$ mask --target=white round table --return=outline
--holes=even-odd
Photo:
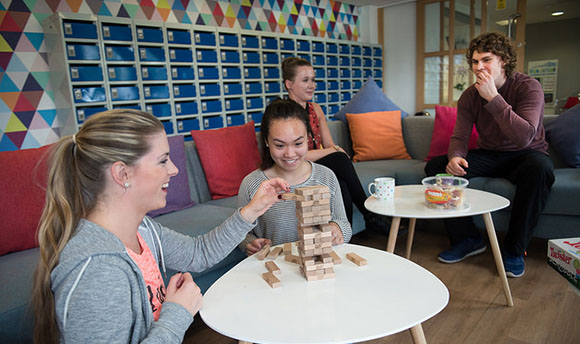
[[[357,245],[345,244],[332,248],[342,260],[341,264],[335,265],[335,278],[309,282],[299,273],[299,265],[285,261],[283,255],[274,260],[281,271],[281,287],[273,289],[262,279],[267,259],[260,261],[254,256],[248,257],[216,281],[204,295],[204,304],[200,314],[205,323],[219,333],[241,341],[259,343],[350,343],[374,339],[396,333],[410,328],[415,340],[424,343],[424,337],[420,324],[442,310],[448,304],[449,294],[443,283],[429,271],[406,259],[384,251]],[[368,265],[360,267],[345,258],[348,252],[354,252],[368,261]]]
[[[401,217],[410,219],[406,250],[406,258],[409,260],[414,234],[416,219],[430,219],[460,217],[479,215],[483,217],[498,272],[503,288],[507,303],[512,308],[513,302],[493,222],[491,212],[508,207],[510,203],[508,199],[495,194],[479,190],[467,188],[465,196],[465,206],[457,210],[432,209],[426,206],[424,195],[425,189],[423,185],[406,185],[395,187],[394,199],[390,201],[381,201],[371,195],[365,202],[365,206],[370,212],[393,217],[390,230],[387,247],[387,252],[394,252]]]

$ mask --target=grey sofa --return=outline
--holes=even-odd
[[[38,249],[36,248],[0,256],[0,341],[8,343],[31,342],[32,328],[32,314],[29,308],[29,298],[32,287],[32,273],[38,258]],[[161,223],[179,232],[193,236],[204,234],[219,224],[236,210],[237,198],[233,197],[219,200],[211,200],[205,176],[193,142],[186,142],[187,170],[192,199],[197,203],[194,207],[160,216],[156,218]],[[418,184],[424,176],[424,159],[428,153],[433,127],[433,117],[405,117],[403,121],[403,134],[408,152],[413,160],[389,160],[357,162],[355,166],[364,189],[376,176],[391,176],[395,178],[398,185],[409,184]],[[546,238],[555,238],[580,236],[580,169],[564,168],[554,153],[552,156],[556,165],[556,180],[546,208],[535,231],[536,236]],[[220,263],[204,273],[194,274],[194,279],[204,292],[219,277],[244,258],[244,254],[237,248]],[[509,198],[513,197],[514,187],[504,179],[476,178],[471,181],[470,186],[503,195]],[[346,125],[339,121],[330,121],[329,126],[336,143],[343,147],[352,155],[352,147]],[[497,230],[505,230],[509,213],[508,208],[493,214]],[[355,207],[352,232],[356,234],[364,229],[364,222],[360,213]],[[546,121],[551,120],[556,116],[546,116]],[[167,272],[170,277],[174,272]]]

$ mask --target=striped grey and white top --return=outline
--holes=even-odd
[[[258,224],[247,234],[245,239],[239,245],[240,249],[245,252],[247,244],[258,238],[266,238],[271,240],[273,245],[277,245],[282,243],[298,241],[296,210],[295,201],[279,201],[272,206],[267,212],[258,218]],[[352,229],[347,219],[342,199],[340,186],[336,177],[332,171],[326,167],[315,163],[310,162],[312,165],[312,171],[310,177],[304,182],[300,184],[290,186],[292,193],[295,188],[316,185],[325,185],[330,189],[331,197],[330,201],[331,211],[331,222],[335,222],[340,228],[344,237],[344,242],[349,242],[352,235]],[[246,176],[241,183],[238,194],[238,201],[240,208],[249,203],[262,182],[268,179],[264,172],[258,169]]]

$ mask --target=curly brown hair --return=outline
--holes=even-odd
[[[502,33],[496,32],[491,32],[487,33],[484,33],[471,40],[469,47],[466,53],[467,62],[470,67],[472,66],[472,57],[474,52],[490,52],[495,55],[500,57],[505,64],[504,68],[506,76],[507,77],[511,76],[512,72],[515,70],[517,61],[517,54],[515,46],[511,39]]]

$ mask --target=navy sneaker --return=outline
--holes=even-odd
[[[441,252],[438,256],[438,260],[444,263],[450,264],[459,262],[471,256],[477,255],[482,253],[486,250],[486,246],[481,238],[468,238],[463,241],[453,246],[448,250]]]
[[[503,260],[504,266],[507,276],[511,277],[516,278],[523,276],[525,272],[525,267],[524,260],[523,256],[512,256],[508,254],[503,254]]]

